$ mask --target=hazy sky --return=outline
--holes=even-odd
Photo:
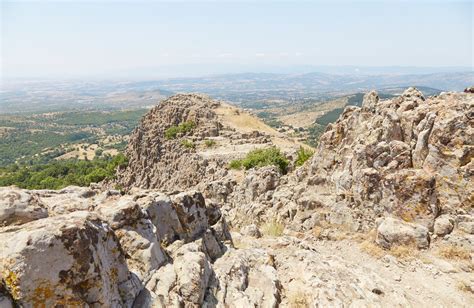
[[[345,1],[282,2],[270,1],[211,2],[191,1],[168,2],[158,1],[66,1],[2,2],[1,56],[3,77],[32,76],[83,76],[152,69],[168,66],[198,64],[212,66],[256,68],[263,66],[320,65],[393,66],[473,66],[473,1],[379,1],[375,2]]]

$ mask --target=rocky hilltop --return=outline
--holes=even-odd
[[[257,118],[224,102],[213,100],[207,96],[198,94],[178,94],[162,102],[147,113],[131,136],[126,152],[129,159],[129,165],[120,175],[120,182],[126,188],[137,187],[158,189],[162,191],[170,191],[188,189],[195,187],[201,183],[222,179],[229,174],[228,164],[231,159],[240,157],[253,149],[277,145],[289,154],[297,149],[300,144],[269,127]]]
[[[326,129],[312,158],[298,169],[291,165],[285,176],[274,165],[243,171],[229,170],[229,160],[243,156],[251,149],[278,146],[291,158],[300,144],[279,134],[244,111],[202,95],[177,95],[159,104],[146,115],[132,135],[127,151],[129,167],[118,171],[117,182],[126,192],[111,189],[111,182],[87,188],[69,187],[59,191],[23,190],[12,187],[0,188],[0,307],[51,307],[286,307],[403,306],[470,307],[474,305],[474,96],[471,92],[442,94],[426,98],[416,89],[410,88],[397,98],[381,101],[376,92],[367,93],[361,107],[347,107],[338,120]]]

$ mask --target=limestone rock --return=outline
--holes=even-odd
[[[443,236],[447,234],[451,233],[454,227],[454,220],[448,215],[442,215],[435,220],[434,227],[434,233],[439,236]]]
[[[45,205],[40,200],[35,193],[22,190],[16,188],[0,187],[0,226],[15,224],[20,224],[49,216],[48,215],[48,211]]]
[[[398,245],[414,246],[420,249],[429,248],[430,240],[428,229],[422,226],[404,222],[400,220],[388,217],[381,223],[377,229],[377,237],[376,239],[377,243],[385,248],[390,248],[391,246]]]
[[[67,215],[41,219],[23,225],[21,229],[8,229],[0,234],[0,271],[9,293],[16,303],[23,306],[90,305],[94,303],[106,306],[130,306],[141,288],[139,279],[128,271],[127,265],[119,243],[113,231],[95,215],[81,210]]]

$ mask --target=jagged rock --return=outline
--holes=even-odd
[[[422,226],[404,222],[400,220],[388,217],[378,226],[376,242],[385,248],[389,248],[395,245],[405,245],[410,246],[412,245],[420,249],[429,248],[430,240],[428,229]]]
[[[167,260],[166,254],[162,249],[160,245],[161,238],[156,232],[156,228],[145,211],[130,196],[126,196],[118,200],[112,200],[98,206],[96,210],[99,215],[110,225],[120,242],[121,248],[126,254],[126,259],[129,270],[139,277],[143,281],[148,279],[149,273],[163,265]]]
[[[290,225],[297,229],[304,229],[304,224],[293,222],[301,217],[311,217],[312,213],[299,213],[304,210],[293,205],[310,193],[315,195],[312,200],[322,199],[324,206],[331,212],[342,204],[348,208],[360,230],[370,230],[378,217],[390,215],[425,226],[432,231],[435,219],[441,213],[449,214],[454,218],[463,211],[471,212],[472,197],[474,193],[474,149],[474,118],[470,116],[474,111],[474,99],[471,94],[453,93],[426,98],[416,88],[409,88],[401,96],[388,100],[379,100],[375,92],[367,93],[361,108],[348,106],[336,122],[328,126],[312,159],[293,175],[289,175],[275,189],[273,195],[285,197],[273,197],[272,208],[278,208],[279,216]]]
[[[261,237],[261,234],[258,228],[255,224],[251,224],[241,228],[240,233],[243,235],[247,236],[251,236],[257,238]]]
[[[69,214],[41,219],[24,224],[21,229],[12,227],[0,233],[0,273],[8,291],[17,304],[28,307],[37,306],[75,305],[80,306],[95,303],[106,306],[131,306],[136,296],[141,289],[141,284],[139,279],[129,271],[117,237],[107,224],[100,220],[98,216],[84,211],[79,211]]]
[[[366,94],[365,94],[363,99],[362,106],[363,110],[371,112],[375,112],[376,111],[376,107],[379,101],[379,97],[376,91],[372,91]]]
[[[280,300],[280,285],[275,268],[268,262],[274,258],[264,252],[256,250],[232,250],[214,263],[215,278],[211,281],[210,286],[212,294],[210,298],[217,300],[217,307],[277,307]],[[207,302],[213,302],[208,298]]]
[[[192,191],[169,195],[151,191],[135,190],[129,195],[122,195],[107,191],[102,192],[96,191],[85,193],[86,189],[71,187],[61,191],[30,191],[7,187],[3,192],[5,196],[22,196],[22,208],[29,208],[40,204],[46,209],[54,209],[59,199],[72,201],[66,212],[55,209],[49,217],[35,216],[33,221],[25,222],[19,227],[16,220],[9,220],[9,226],[0,227],[0,286],[2,305],[13,299],[15,304],[26,306],[46,306],[65,305],[123,307],[140,307],[139,303],[157,305],[164,300],[163,306],[187,304],[201,305],[203,301],[209,278],[212,273],[211,262],[220,257],[227,249],[223,241],[231,241],[225,220],[215,207],[207,207],[202,194]],[[175,274],[174,284],[177,295],[164,298],[154,291],[155,286],[149,287],[157,273],[166,273],[171,261]],[[169,244],[170,250],[162,248],[162,243]],[[86,212],[82,209],[84,204],[88,204]],[[214,224],[211,229],[209,221]]]
[[[205,205],[205,201],[201,193],[194,191],[169,196],[159,193],[154,193],[138,198],[137,201],[148,213],[152,222],[156,227],[160,239],[166,243],[170,243],[178,239],[188,240],[192,240],[204,233],[208,226],[207,209]]]
[[[139,125],[131,135],[126,155],[130,159],[127,169],[122,171],[120,181],[127,187],[135,186],[146,188],[159,188],[163,191],[167,190],[171,191],[190,188],[196,185],[204,178],[211,175],[210,169],[219,169],[220,162],[216,161],[211,162],[203,159],[195,153],[192,148],[187,148],[181,144],[182,138],[170,140],[165,139],[165,133],[168,128],[188,121],[193,123],[195,127],[191,136],[197,136],[202,139],[206,137],[218,135],[220,125],[214,110],[220,103],[212,100],[205,95],[191,94],[186,95],[180,94],[163,101],[147,113]],[[191,135],[191,131],[186,134]]]

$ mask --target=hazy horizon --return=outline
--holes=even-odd
[[[473,6],[471,1],[460,2],[418,1],[407,2],[393,1],[363,2],[356,1],[281,2],[264,1],[216,2],[184,1],[174,3],[158,1],[122,2],[97,1],[68,1],[2,2],[2,79],[24,78],[163,78],[251,72],[301,73],[325,70],[346,73],[348,69],[358,73],[366,68],[396,68],[407,71],[434,71],[472,70],[473,58],[472,20]]]

